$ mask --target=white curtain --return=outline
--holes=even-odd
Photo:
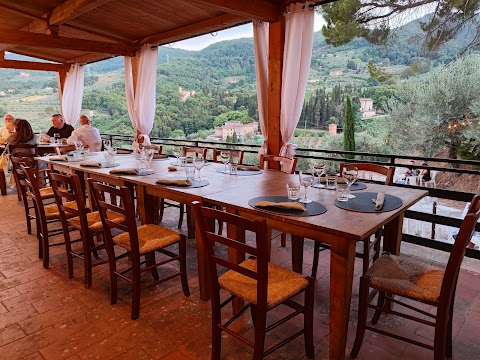
[[[153,127],[156,104],[156,87],[158,48],[146,43],[136,55],[136,62],[137,66],[136,73],[136,84],[134,90],[134,83],[132,70],[132,57],[124,57],[125,71],[125,89],[128,112],[132,123],[135,130],[143,137],[146,144],[150,144],[149,135]]]
[[[280,123],[283,145],[280,151],[280,155],[291,158],[294,157],[297,145],[289,143],[297,126],[301,113],[304,101],[311,60],[313,41],[314,9],[309,7],[310,3],[306,3],[293,3],[287,8],[287,12],[285,16],[285,43],[283,63],[281,105]]]
[[[73,64],[68,72],[66,76],[61,102],[61,108],[63,117],[66,123],[75,126],[79,118],[81,112],[82,106],[84,87],[84,66],[79,64]]]
[[[257,92],[258,110],[260,129],[264,139],[259,151],[259,155],[266,155],[267,151],[267,119],[268,97],[268,60],[269,38],[269,23],[258,20],[253,20],[254,44],[254,50],[256,67],[256,86]]]

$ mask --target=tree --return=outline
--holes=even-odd
[[[472,48],[480,44],[480,26],[477,14],[480,10],[480,1],[462,0],[379,0],[375,1],[363,0],[341,0],[321,6],[321,11],[327,24],[321,29],[327,43],[336,46],[345,44],[357,37],[361,37],[374,44],[383,44],[388,40],[394,28],[398,26],[398,19],[406,18],[414,12],[427,12],[430,8],[433,13],[423,19],[421,27],[425,34],[424,45],[431,51],[439,49],[442,45],[453,38],[468,26],[474,29],[474,34],[465,45],[464,49]]]
[[[234,130],[231,141],[233,143],[238,143],[238,137],[235,130]]]
[[[355,61],[351,59],[352,60],[348,60],[347,64],[347,68],[353,70],[357,70],[357,65]]]
[[[355,135],[354,116],[351,101],[349,96],[347,94],[346,100],[345,111],[343,131],[344,138],[343,143],[343,147],[345,151],[355,151]],[[350,155],[343,155],[347,158],[352,158],[353,160],[354,156],[349,154]]]

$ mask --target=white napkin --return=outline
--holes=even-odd
[[[384,198],[385,194],[383,192],[379,192],[375,200],[375,209],[378,211],[382,209],[384,204]]]

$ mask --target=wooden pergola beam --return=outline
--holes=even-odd
[[[217,0],[194,0],[195,5],[201,5],[203,4],[210,9],[213,9],[240,16],[249,19],[255,19],[270,22],[276,22],[285,10],[282,6],[263,0],[237,0],[233,1]]]
[[[46,48],[52,48],[90,52],[114,55],[129,56],[134,56],[135,52],[139,50],[138,46],[133,45],[94,41],[75,38],[63,37],[58,37],[42,34],[28,32],[4,30],[0,30],[0,43],[19,45],[23,45],[36,46]]]
[[[161,33],[160,34],[147,37],[139,41],[140,44],[144,44],[149,43],[153,45],[162,45],[177,41],[186,39],[228,27],[239,23],[240,22],[248,22],[249,20],[241,16],[230,14],[225,14],[220,16],[177,28],[172,30]]]
[[[48,21],[50,25],[59,25],[65,23],[74,19],[112,0],[68,0],[63,3],[55,8],[49,15]]]
[[[57,72],[66,69],[70,67],[70,65],[67,66],[63,64],[57,64],[38,62],[23,61],[11,60],[0,60],[0,68],[21,69],[25,70],[46,71],[53,71]]]

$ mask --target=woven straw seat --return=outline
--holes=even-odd
[[[39,189],[40,195],[42,199],[54,198],[54,193],[52,187],[45,187],[47,188],[43,188]],[[31,192],[29,190],[27,193],[27,196],[31,196]]]
[[[86,214],[88,226],[89,231],[99,231],[103,229],[103,225],[102,224],[100,215],[98,211],[93,212]],[[125,217],[119,214],[111,212],[107,212],[107,218],[118,223],[121,223],[125,221]],[[81,230],[81,226],[80,217],[77,216],[68,220],[68,224],[76,229]]]
[[[414,259],[402,256],[382,255],[369,269],[365,275],[369,277],[370,285],[374,287],[378,287],[388,292],[407,297],[431,302],[435,302],[439,299],[444,273],[444,269],[414,260]]]
[[[57,204],[51,204],[44,206],[45,215],[47,220],[55,219],[60,217],[59,210]],[[72,202],[67,202],[63,204],[67,207],[69,207],[78,210],[78,209],[77,205],[75,201],[70,201]]]
[[[176,232],[158,225],[150,224],[146,224],[137,228],[139,248],[139,253],[144,254],[170,245],[180,240],[180,235]],[[130,237],[129,233],[126,232],[114,237],[113,238],[113,242],[131,252]]]
[[[271,309],[298,293],[307,288],[308,282],[302,275],[286,269],[272,263],[268,263],[267,309]],[[220,287],[234,295],[252,304],[257,304],[257,282],[253,279],[232,270],[230,270],[218,278]],[[256,260],[249,259],[241,263],[240,266],[256,272],[257,268],[257,264]]]

